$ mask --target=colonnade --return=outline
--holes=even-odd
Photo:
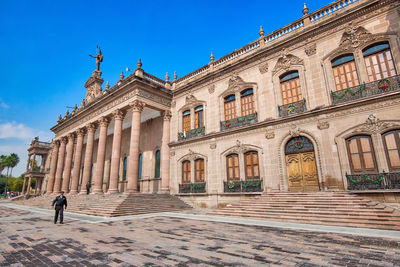
[[[122,108],[104,116],[95,122],[92,122],[74,132],[59,138],[55,141],[53,151],[50,168],[49,178],[47,186],[47,194],[57,194],[61,191],[73,194],[82,193],[86,193],[85,185],[89,182],[92,169],[94,138],[96,129],[99,128],[99,137],[97,151],[96,165],[93,174],[93,182],[92,194],[111,193],[119,193],[118,184],[120,169],[121,148],[122,128],[123,120],[126,114],[126,109]],[[129,155],[127,169],[127,185],[125,193],[134,193],[138,191],[138,179],[139,153],[141,114],[146,103],[139,100],[135,100],[126,108],[132,110],[132,118],[129,149]],[[161,149],[162,191],[169,191],[169,148],[168,144],[170,141],[170,120],[171,116],[169,111],[164,111],[162,143]],[[106,151],[107,129],[111,118],[114,118],[114,130],[112,144],[110,177],[108,191],[103,193],[103,181]],[[81,167],[83,142],[85,133],[87,137],[86,148],[83,161],[83,170],[81,188],[79,193],[79,176]],[[75,140],[76,138],[75,153],[73,153]]]

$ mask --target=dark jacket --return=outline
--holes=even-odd
[[[67,200],[65,196],[58,196],[53,200],[52,205],[53,206],[55,205],[56,208],[63,208],[65,206],[66,209],[67,207]]]

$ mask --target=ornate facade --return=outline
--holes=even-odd
[[[162,80],[143,71],[140,60],[136,71],[127,77],[123,75],[116,85],[102,89],[101,71],[96,70],[86,83],[87,95],[80,107],[61,117],[54,128],[55,138],[46,186],[47,194],[62,191],[73,193],[83,192],[87,182],[92,183],[92,193],[139,192],[145,193],[162,192],[179,195],[201,206],[211,207],[263,192],[280,191],[351,190],[361,192],[395,192],[400,189],[400,8],[397,0],[361,0],[357,1],[337,1],[312,13],[305,7],[303,11],[304,16],[292,23],[268,35],[261,29],[257,40],[216,60],[212,54],[208,64],[178,79],[176,74],[171,82],[168,76]]]

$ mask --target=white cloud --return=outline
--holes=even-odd
[[[8,105],[3,101],[0,99],[0,108],[7,109],[9,108],[9,105]]]
[[[8,122],[1,124],[0,125],[0,139],[14,138],[19,139],[25,140],[28,139],[33,139],[34,135],[34,131],[32,128],[28,127],[23,124],[19,123],[19,124],[13,121],[14,122]]]

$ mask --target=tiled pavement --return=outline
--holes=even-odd
[[[31,209],[27,211],[7,203],[0,203],[0,266],[400,266],[400,237],[394,230],[385,233],[392,233],[394,238],[385,238],[280,228],[258,225],[199,220],[205,217],[186,214],[163,214],[109,219],[65,214],[65,225],[53,225],[50,211]]]

